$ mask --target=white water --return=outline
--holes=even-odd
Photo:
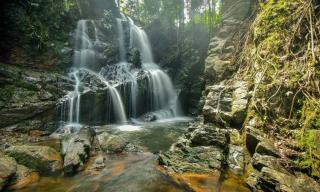
[[[120,62],[122,62],[126,61],[126,57],[125,40],[123,26],[123,19],[118,18],[116,19],[117,21],[118,33],[119,49],[120,58]]]
[[[126,58],[127,50],[125,46],[125,39],[124,34],[123,23],[126,19],[124,15],[121,15],[121,18],[117,18],[118,35],[119,39],[119,47],[120,59],[120,63],[118,64],[120,70],[121,69],[124,73],[122,74],[126,75],[126,79],[128,76],[131,83],[130,84],[130,101],[131,99],[130,106],[130,114],[132,117],[136,117],[137,100],[138,92],[138,86],[136,74],[137,73],[133,72],[129,69],[132,66],[127,62]]]
[[[150,42],[147,35],[144,30],[139,27],[135,25],[132,19],[128,18],[130,25],[130,46],[138,48],[141,55],[142,65],[143,70],[147,72],[149,81],[149,94],[152,97],[150,105],[152,110],[155,111],[154,113],[158,119],[162,119],[175,117],[181,115],[181,111],[179,105],[178,98],[170,77],[154,62]]]
[[[61,109],[62,118],[67,115],[69,124],[81,124],[81,94],[83,94],[82,85],[83,75],[83,71],[87,72],[91,75],[96,77],[104,83],[110,94],[113,111],[115,118],[117,124],[123,124],[127,123],[127,118],[126,114],[133,118],[137,118],[138,100],[139,93],[137,76],[142,71],[147,77],[147,97],[144,103],[139,103],[139,105],[147,105],[149,110],[158,120],[179,117],[181,114],[178,99],[176,92],[169,76],[154,62],[150,43],[147,35],[144,30],[134,24],[134,22],[129,18],[122,16],[122,18],[118,18],[117,22],[119,49],[119,64],[107,65],[98,73],[94,72],[97,66],[95,46],[104,43],[99,40],[101,33],[93,20],[79,20],[77,26],[75,33],[75,50],[73,67],[73,71],[69,75],[75,82],[74,90],[67,95],[67,101],[62,104]],[[136,49],[140,52],[142,64],[142,69],[137,69],[125,59],[129,49],[126,45],[126,39],[130,39],[130,50]],[[124,86],[123,97],[129,97],[130,100],[127,113],[120,94],[115,87],[119,85],[124,85],[124,83],[129,83],[130,90],[128,92]],[[129,23],[130,38],[125,37],[124,25]],[[121,128],[124,130],[131,128],[127,126]]]
[[[68,105],[70,106],[69,113],[69,123],[79,123],[80,117],[80,105],[81,95],[79,89],[81,83],[78,76],[77,71],[76,71],[69,74],[73,76],[76,82],[74,87],[75,87],[73,92],[71,93],[69,101],[70,104]],[[74,118],[74,114],[75,116],[75,121]],[[75,104],[77,105],[74,105]]]
[[[74,70],[70,75],[75,81],[74,91],[69,93],[67,96],[68,108],[69,106],[68,120],[69,124],[77,123],[77,124],[81,123],[80,115],[81,103],[81,93],[79,89],[81,85],[81,80],[79,76],[80,70],[84,70],[97,77],[107,86],[110,92],[111,98],[116,119],[117,123],[125,123],[127,120],[125,111],[122,100],[119,93],[116,88],[112,86],[100,75],[92,71],[95,67],[96,62],[95,57],[96,54],[94,48],[94,44],[101,43],[99,36],[99,31],[94,21],[92,20],[79,20],[77,26],[75,34],[75,51],[73,64]],[[94,27],[94,37],[89,37],[89,27]],[[62,117],[65,112],[65,106],[64,102],[61,107],[62,107]]]
[[[112,102],[114,111],[116,117],[117,123],[121,123],[122,124],[127,122],[127,119],[124,106],[121,98],[119,93],[116,88],[115,88],[109,84],[109,83],[104,77],[97,73],[88,69],[81,69],[86,71],[96,77],[102,82],[104,83],[109,90],[111,97]]]

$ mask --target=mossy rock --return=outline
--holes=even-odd
[[[15,158],[18,163],[27,167],[34,170],[38,171],[43,175],[48,175],[58,173],[62,170],[62,159],[60,153],[55,150],[52,148],[45,146],[12,146],[5,150],[6,154],[14,158]]]

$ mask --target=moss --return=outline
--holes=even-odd
[[[300,130],[296,136],[299,146],[306,152],[304,156],[300,158],[296,161],[296,164],[303,169],[307,169],[311,175],[318,177],[320,177],[320,148],[319,150],[320,144],[320,134],[319,130]]]
[[[310,101],[306,101],[302,110],[302,115],[301,120],[303,125],[303,129],[306,130],[311,129],[315,129],[320,130],[320,102],[316,100],[312,100]]]

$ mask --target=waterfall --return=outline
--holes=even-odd
[[[69,110],[68,117],[68,122],[71,124],[77,123],[77,124],[81,123],[80,115],[81,103],[81,93],[79,89],[81,85],[80,71],[85,71],[99,78],[107,87],[110,93],[114,111],[116,118],[117,123],[125,123],[127,120],[124,106],[121,98],[119,93],[116,88],[112,86],[100,75],[92,71],[95,67],[96,61],[96,53],[94,49],[94,45],[100,43],[99,34],[99,30],[95,23],[95,21],[91,20],[78,20],[77,27],[75,33],[75,47],[73,63],[74,70],[68,75],[75,80],[74,90],[67,95],[67,101],[63,102],[61,106],[62,110],[62,121],[64,115],[66,106],[68,106]],[[89,33],[89,27],[93,27],[94,35],[90,36]],[[69,103],[66,105],[65,102]]]
[[[79,123],[80,117],[80,103],[81,95],[79,91],[79,88],[81,83],[78,76],[77,71],[73,72],[71,74],[74,78],[76,82],[74,90],[69,100],[69,108],[70,106],[69,113],[69,123]],[[75,116],[75,122],[74,119],[74,114]],[[77,105],[74,105],[75,104]]]
[[[118,33],[119,49],[120,59],[119,57],[120,61],[121,62],[127,61],[126,60],[126,55],[125,42],[123,26],[123,19],[118,18],[116,19],[117,21]]]
[[[81,112],[81,104],[87,102],[88,98],[81,96],[91,89],[91,81],[99,84],[99,89],[108,91],[108,96],[110,96],[111,102],[107,107],[112,106],[114,117],[116,122],[122,124],[127,123],[127,117],[135,118],[144,113],[152,113],[158,119],[164,119],[174,117],[181,115],[177,94],[170,78],[154,61],[150,44],[148,37],[144,30],[139,27],[129,18],[123,16],[116,20],[117,26],[119,49],[119,62],[113,65],[107,64],[98,70],[98,61],[96,58],[100,53],[98,47],[105,44],[100,39],[103,35],[94,20],[79,20],[74,35],[75,40],[73,64],[72,72],[69,73],[70,78],[74,80],[74,90],[67,95],[61,106],[61,119],[72,125],[81,124],[81,115],[84,111]],[[140,52],[142,64],[140,68],[127,61],[127,53],[135,49]],[[101,106],[92,106],[92,111],[96,108],[101,108]],[[110,112],[107,108],[106,120],[109,116]],[[139,92],[139,86],[143,86],[142,92]],[[125,98],[125,106],[121,97]],[[143,107],[141,112],[138,107]],[[127,34],[124,30],[129,30]],[[86,107],[91,104],[86,103]],[[129,40],[128,44],[125,40]]]
[[[135,24],[131,18],[128,18],[130,25],[130,47],[136,47],[139,51],[141,55],[142,65],[143,70],[147,72],[149,84],[149,94],[152,98],[150,100],[151,110],[156,112],[154,114],[160,119],[165,118],[174,117],[182,114],[179,106],[178,97],[175,90],[171,80],[169,76],[154,62],[150,42],[148,37],[144,30],[137,26]]]
[[[130,69],[128,69],[129,64],[126,59],[126,55],[127,53],[125,45],[125,33],[123,27],[123,21],[125,21],[125,16],[121,14],[121,18],[117,18],[118,37],[119,43],[119,49],[120,59],[120,63],[118,63],[119,68],[124,72],[126,72],[124,74],[128,76],[131,83],[129,84],[131,85],[130,88],[130,114],[132,117],[136,117],[137,100],[138,92],[138,86],[136,74],[131,72]]]

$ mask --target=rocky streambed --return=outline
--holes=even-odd
[[[136,191],[217,191],[221,189],[231,189],[235,191],[249,191],[234,173],[228,180],[221,179],[219,172],[215,172],[213,167],[221,166],[218,170],[222,170],[224,166],[223,158],[224,150],[220,147],[229,141],[227,137],[228,133],[223,131],[219,132],[212,131],[207,134],[209,140],[216,136],[220,144],[213,148],[197,147],[185,153],[190,156],[189,160],[193,162],[194,168],[188,169],[188,163],[181,157],[171,150],[179,145],[170,146],[187,130],[188,122],[160,122],[128,127],[136,131],[121,131],[125,126],[117,126],[83,127],[79,132],[74,134],[64,135],[57,139],[53,139],[40,131],[27,134],[13,134],[3,133],[1,139],[6,139],[6,146],[2,146],[2,155],[0,160],[1,178],[1,188],[7,191],[19,191],[23,192],[34,191]],[[209,167],[203,162],[213,160]],[[177,164],[169,164],[172,170],[167,167],[169,160]],[[180,171],[189,171],[184,174]],[[189,130],[196,124],[192,124]],[[165,155],[169,155],[166,161]]]

